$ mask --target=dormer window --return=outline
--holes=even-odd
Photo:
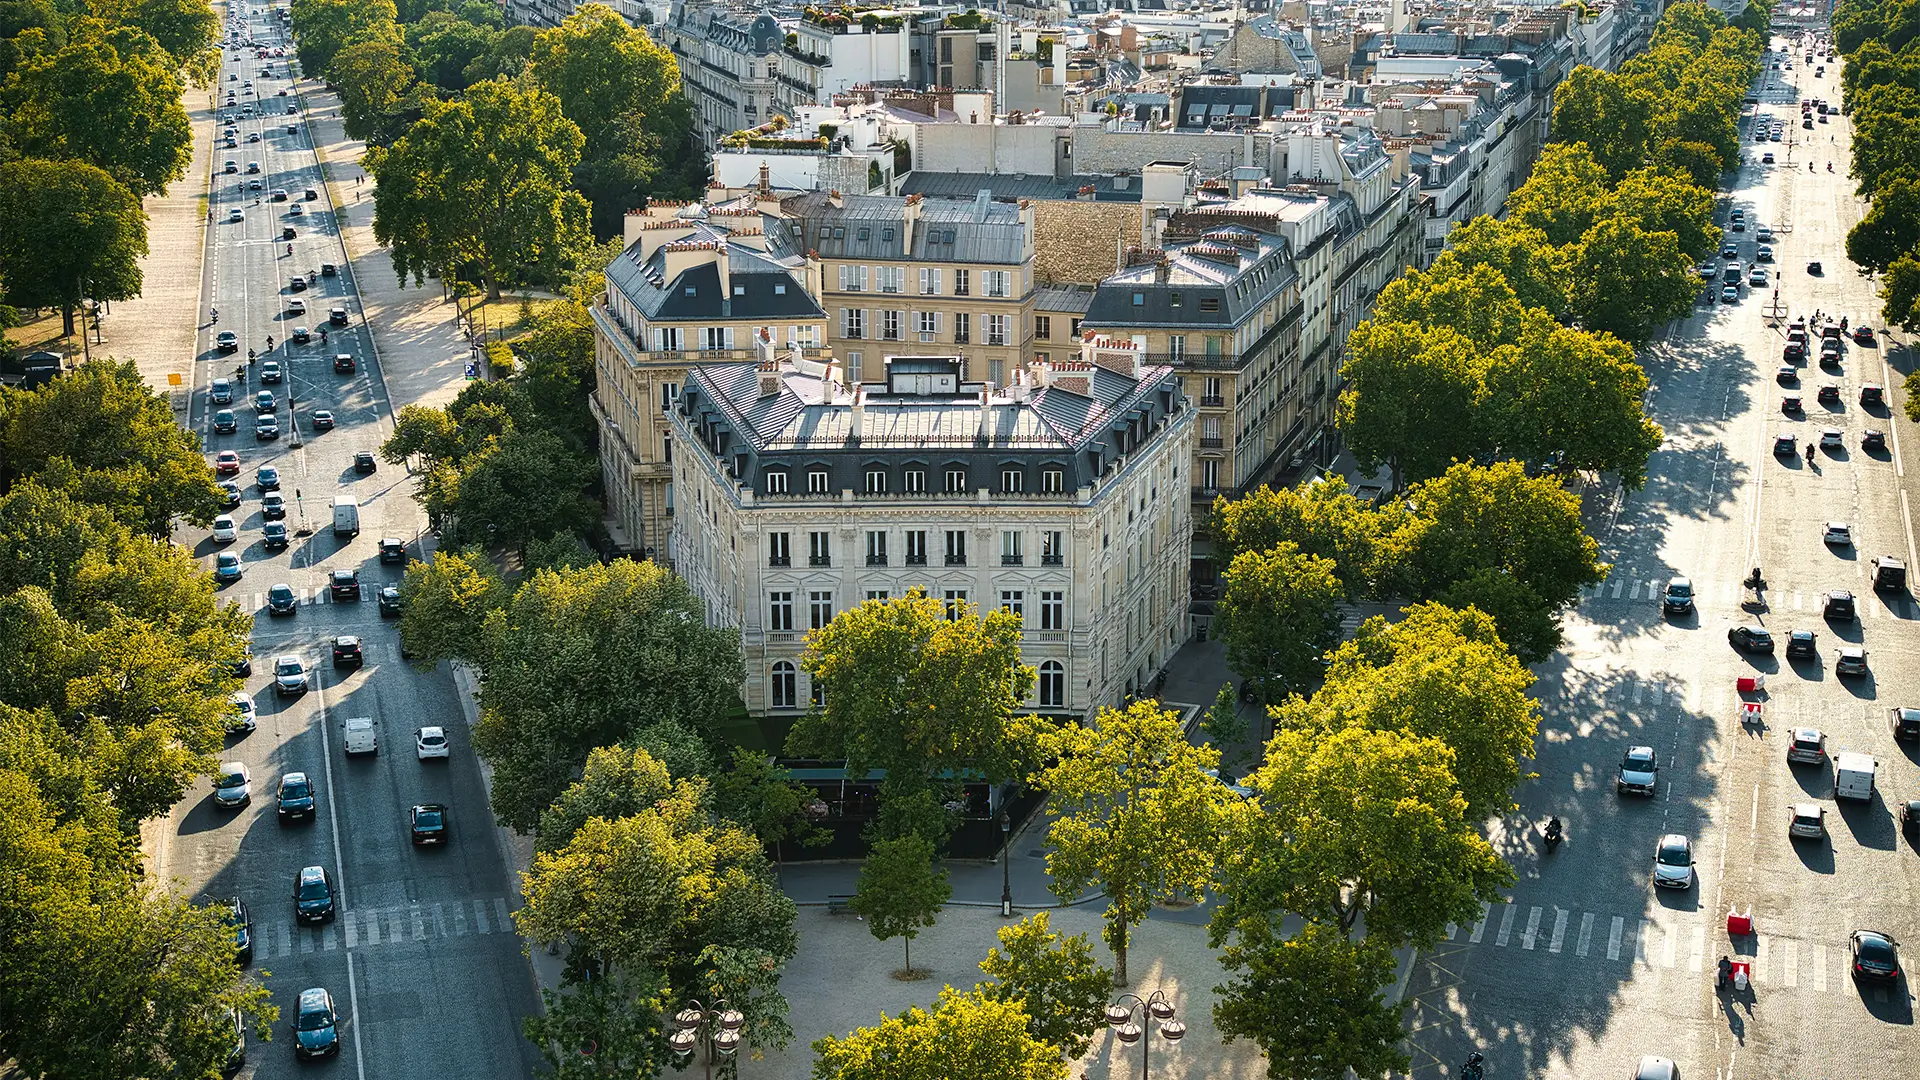
[[[773,291],[774,295],[781,296],[785,295],[787,290],[786,284],[776,282],[773,287]]]
[[[856,239],[860,241],[868,241],[870,234],[870,229],[862,227],[857,230]]]
[[[1201,312],[1218,312],[1220,308],[1220,302],[1218,298],[1202,298],[1199,304]]]
[[[684,287],[684,295],[687,297],[693,297],[697,296],[697,287],[695,286],[689,285]]]
[[[735,283],[732,287],[732,294],[736,297],[744,297],[746,292],[744,285]]]

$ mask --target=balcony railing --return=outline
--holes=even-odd
[[[883,567],[888,565],[888,558],[883,554],[878,555],[870,554],[866,557],[866,566],[879,566]]]
[[[1218,449],[1223,447],[1224,441],[1221,437],[1201,437],[1198,442],[1202,448],[1209,449]]]
[[[1053,554],[1043,554],[1041,557],[1041,565],[1046,566],[1060,566],[1064,565],[1064,559],[1063,555]]]
[[[1224,406],[1224,398],[1220,395],[1209,395],[1198,398],[1200,407],[1220,408]]]
[[[787,567],[791,566],[791,560],[790,556],[778,555],[769,556],[768,563],[769,567]]]
[[[1014,554],[1003,554],[1001,558],[1001,565],[1006,566],[1019,566],[1024,565],[1024,560],[1022,555]]]
[[[905,557],[904,564],[908,566],[925,566],[929,563],[925,554],[919,555],[910,554]]]
[[[831,566],[831,560],[830,555],[811,555],[809,558],[809,565],[815,567],[826,567]]]
[[[966,558],[964,554],[949,554],[945,556],[945,565],[950,566],[962,566],[966,565]]]

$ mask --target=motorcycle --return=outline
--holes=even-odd
[[[1561,842],[1563,838],[1563,832],[1561,824],[1556,817],[1547,824],[1544,833],[1545,844],[1549,855],[1553,852]]]
[[[1462,1069],[1461,1074],[1462,1080],[1482,1080],[1483,1072],[1484,1056],[1478,1052],[1470,1053]]]

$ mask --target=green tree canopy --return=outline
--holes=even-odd
[[[398,43],[390,37],[381,36],[354,43],[339,51],[329,70],[330,81],[339,88],[342,120],[347,136],[375,145],[388,147],[422,116],[430,92],[420,87]]]
[[[1886,181],[1880,185],[1866,213],[1849,232],[1845,243],[1849,260],[1871,273],[1884,274],[1902,256],[1920,252],[1920,162],[1914,170]]]
[[[1048,913],[1042,910],[1014,924],[1001,927],[997,932],[999,943],[978,966],[992,981],[980,983],[975,989],[983,998],[1017,1004],[1028,1018],[1028,1031],[1033,1037],[1056,1048],[1068,1060],[1076,1060],[1088,1053],[1093,1035],[1105,1025],[1104,1012],[1113,983],[1113,972],[1097,962],[1085,934],[1068,936],[1052,930]]]
[[[310,73],[329,73],[336,57],[349,46],[370,39],[399,37],[395,0],[301,0],[293,6],[292,21],[297,55],[304,70]]]
[[[145,31],[172,57],[177,67],[184,67],[214,48],[219,36],[219,20],[207,0],[87,0],[92,13],[109,22],[129,25]]]
[[[729,768],[715,779],[716,805],[721,815],[751,830],[766,844],[772,846],[778,859],[783,843],[790,840],[812,847],[828,842],[832,834],[816,825],[807,808],[815,799],[810,789],[792,780],[790,774],[772,755],[735,746]]]
[[[1384,942],[1372,937],[1353,938],[1325,924],[1309,923],[1288,939],[1258,929],[1222,950],[1222,966],[1234,973],[1228,984],[1218,987],[1213,1017],[1226,1042],[1245,1037],[1259,1046],[1267,1062],[1267,1076],[1273,1080],[1346,1080],[1351,1075],[1376,1080],[1407,1071],[1411,1061],[1401,1047],[1404,1004],[1387,1004],[1382,989],[1394,979],[1397,960]]]
[[[500,31],[493,23],[475,23],[464,14],[447,11],[431,11],[403,27],[404,37],[420,79],[450,93],[462,91],[475,80],[467,77],[468,69],[492,47]],[[488,7],[487,11],[497,23],[499,11]]]
[[[1485,387],[1484,361],[1472,341],[1448,326],[1369,320],[1361,323],[1348,337],[1349,357],[1340,371],[1347,387],[1340,394],[1336,421],[1358,463],[1368,470],[1389,466],[1397,490],[1407,477],[1419,479],[1440,474],[1455,461],[1472,458],[1483,452],[1488,438],[1475,424]]]
[[[74,311],[83,299],[123,300],[138,296],[144,283],[140,259],[148,254],[147,220],[139,198],[103,170],[81,161],[25,159],[0,165],[0,275],[4,275],[10,300],[23,306],[60,308],[66,334],[74,333]]]
[[[843,1038],[829,1036],[814,1042],[813,1080],[950,1080],[955,1077],[992,1077],[996,1080],[1066,1080],[1069,1069],[1056,1048],[1028,1033],[1028,1018],[1016,1002],[991,999],[980,993],[964,994],[947,986],[930,1012],[914,1006],[898,1017],[883,1016],[876,1027],[858,1029]]]
[[[1404,534],[1411,520],[1401,503],[1378,508],[1354,495],[1343,478],[1337,476],[1295,488],[1277,490],[1264,486],[1236,500],[1216,499],[1211,518],[1216,562],[1224,569],[1242,553],[1267,551],[1285,542],[1295,545],[1301,552],[1332,560],[1345,593],[1352,598],[1400,595],[1396,566],[1406,558],[1410,538]]]
[[[421,282],[428,275],[473,277],[484,284],[490,298],[498,298],[502,286],[532,280],[556,282],[571,265],[573,253],[587,243],[588,202],[570,188],[572,170],[580,163],[583,140],[579,128],[562,114],[559,101],[544,90],[496,78],[468,88],[458,100],[429,102],[420,120],[390,147],[369,150],[366,167],[377,179],[375,233],[379,243],[390,246],[397,276]]]
[[[1699,291],[1691,261],[1672,232],[1646,232],[1632,218],[1622,215],[1597,222],[1584,234],[1571,261],[1568,313],[1589,331],[1611,334],[1629,342],[1643,342],[1662,324],[1691,310]]]
[[[1634,491],[1645,483],[1647,461],[1663,440],[1663,429],[1646,417],[1642,403],[1649,382],[1629,346],[1611,335],[1571,329],[1541,317],[1518,345],[1497,349],[1488,372],[1488,406],[1502,446],[1515,457],[1540,463],[1558,458],[1562,470],[1614,471],[1624,487]]]
[[[1229,568],[1226,587],[1216,609],[1214,627],[1226,646],[1227,662],[1246,684],[1257,687],[1262,701],[1271,705],[1308,690],[1324,670],[1324,656],[1340,639],[1339,603],[1346,597],[1332,560],[1304,553],[1291,543],[1283,542],[1263,552],[1245,552],[1235,557]]]
[[[910,833],[899,837],[875,842],[860,871],[857,888],[850,905],[854,911],[864,917],[874,938],[883,941],[896,937],[903,938],[906,975],[913,975],[910,953],[911,942],[922,929],[935,925],[937,915],[951,897],[952,889],[945,869],[936,870],[933,864],[934,844],[926,837]]]
[[[1507,197],[1508,220],[1521,227],[1536,229],[1554,246],[1576,242],[1611,209],[1613,199],[1607,172],[1585,142],[1560,142],[1545,146],[1527,181]]]

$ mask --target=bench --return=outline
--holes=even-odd
[[[827,908],[830,915],[842,914],[851,911],[851,902],[855,898],[851,895],[828,895],[827,900]]]

